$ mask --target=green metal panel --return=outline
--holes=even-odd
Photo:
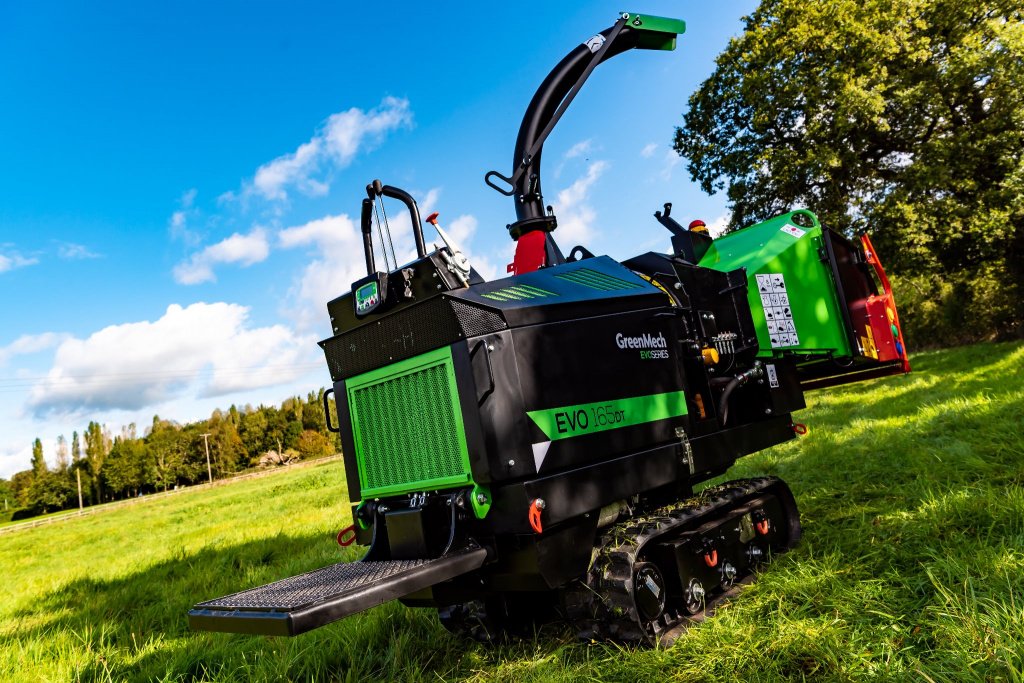
[[[776,356],[785,351],[801,353],[833,353],[838,356],[852,355],[840,308],[837,290],[829,264],[822,259],[823,249],[822,227],[813,213],[801,209],[717,238],[698,265],[725,272],[745,267],[748,278],[748,296],[762,357]],[[797,215],[803,226],[792,220]]]
[[[361,490],[364,498],[457,487],[472,483],[468,452],[450,346],[350,378],[346,383]]]
[[[638,49],[674,50],[676,46],[676,35],[684,33],[686,29],[686,23],[682,20],[635,13],[620,13],[626,17],[626,25],[641,32],[637,44]]]

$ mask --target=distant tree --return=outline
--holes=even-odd
[[[211,420],[209,425],[211,462],[218,477],[237,471],[239,464],[246,462],[246,448],[233,423],[226,415],[216,421]]]
[[[328,456],[335,452],[333,441],[320,432],[312,430],[303,430],[297,440],[296,449],[303,458],[314,458]]]
[[[81,481],[83,504],[87,506],[94,504],[93,494],[92,475],[87,460],[81,457],[78,461],[73,461],[68,471],[68,480],[72,485],[75,490],[75,498],[74,503],[77,504],[77,497],[78,479],[80,478]]]
[[[154,422],[145,441],[153,460],[154,468],[154,485],[163,490],[173,487],[177,483],[194,481],[198,470],[188,462],[190,445],[189,435],[176,424],[154,417]]]
[[[322,388],[317,392],[310,392],[307,397],[307,401],[302,413],[302,425],[304,430],[310,430],[324,434],[327,434],[325,418],[322,406],[323,389]]]
[[[44,456],[42,443],[40,439],[36,438],[32,445],[32,459],[31,461],[33,473],[37,476],[47,472],[47,465]]]
[[[53,511],[63,509],[71,498],[73,492],[67,478],[64,474],[44,470],[42,473],[35,473],[29,491],[30,506],[42,514]]]
[[[32,507],[31,488],[36,476],[32,470],[25,470],[14,474],[10,481],[11,488],[18,507],[24,508],[28,508]]]
[[[273,407],[266,407],[260,409],[266,416],[267,421],[264,441],[263,442],[263,450],[267,451],[272,449],[281,452],[288,446],[285,443],[285,436],[288,425],[287,415],[285,411],[279,410]]]
[[[282,443],[285,449],[297,449],[298,441],[303,431],[302,423],[297,421],[289,421],[286,425]]]
[[[108,444],[108,438],[102,426],[96,422],[90,421],[84,435],[86,446],[86,458],[91,476],[91,481],[93,488],[93,500],[98,503],[103,501],[101,472],[109,449]]]
[[[73,431],[71,446],[72,463],[77,463],[81,458],[81,448],[79,438],[77,431]]]
[[[260,456],[266,451],[265,446],[267,439],[267,417],[263,410],[248,411],[242,416],[239,428],[239,434],[251,464],[258,460]]]
[[[16,505],[14,490],[10,482],[4,478],[0,478],[0,511],[6,511]]]
[[[115,496],[136,495],[144,488],[151,486],[155,487],[156,479],[155,467],[146,444],[141,439],[117,437],[104,464],[103,475],[106,486]]]
[[[948,283],[948,307],[961,309],[965,328],[1019,332],[1024,313],[1024,34],[1024,10],[1019,0],[858,0],[764,0],[746,21],[745,31],[716,58],[716,69],[690,98],[683,126],[676,131],[675,149],[688,160],[688,171],[707,193],[725,189],[732,209],[730,228],[738,228],[798,206],[816,211],[824,224],[846,233],[869,227],[890,271]]]
[[[69,466],[69,460],[68,445],[63,433],[57,437],[56,452],[56,462],[55,471],[59,473],[66,473]]]

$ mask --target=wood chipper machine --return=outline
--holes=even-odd
[[[444,627],[480,638],[519,632],[551,618],[569,621],[585,636],[650,643],[700,615],[800,538],[801,528],[793,494],[781,480],[770,477],[733,481],[694,493],[695,486],[724,473],[741,457],[797,437],[805,391],[909,371],[907,352],[889,283],[868,238],[851,239],[821,225],[813,213],[800,209],[716,238],[680,226],[667,203],[654,216],[670,233],[670,251],[645,253],[620,261],[577,246],[566,257],[554,240],[558,218],[544,203],[540,173],[543,142],[598,64],[631,49],[673,50],[684,22],[640,14],[622,14],[613,26],[576,47],[551,71],[530,102],[516,140],[511,175],[487,172],[484,182],[515,201],[516,220],[506,227],[517,248],[507,277],[486,282],[432,214],[429,219],[443,244],[428,251],[417,203],[409,193],[374,180],[360,208],[366,275],[326,305],[334,335],[321,342],[333,383],[337,419],[328,426],[340,434],[354,525],[342,539],[366,546],[365,557],[197,604],[188,615],[195,629],[294,636],[390,600],[437,610]],[[375,206],[386,197],[404,203],[411,219],[417,257],[404,265],[389,257]]]

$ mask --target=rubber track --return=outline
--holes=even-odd
[[[636,612],[632,595],[633,566],[647,544],[698,519],[729,508],[735,503],[783,483],[776,476],[752,479],[736,480],[706,489],[692,498],[657,509],[646,515],[627,519],[609,528],[599,537],[595,546],[596,555],[584,584],[574,588],[567,600],[568,611],[576,623],[580,638],[652,643],[662,640],[684,622],[699,620],[723,595],[710,600],[704,611],[696,615],[666,612],[657,622],[647,625],[641,623]]]

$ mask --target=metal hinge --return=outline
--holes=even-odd
[[[675,435],[680,441],[682,452],[682,460],[688,466],[690,475],[695,474],[695,465],[692,447],[685,430],[678,426],[675,430]]]

